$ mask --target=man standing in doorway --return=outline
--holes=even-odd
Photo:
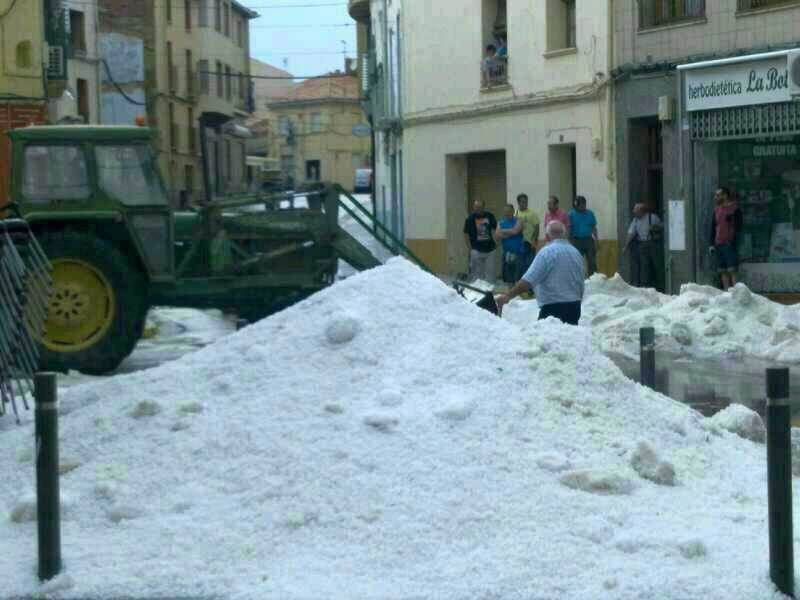
[[[717,255],[717,262],[723,290],[726,290],[737,283],[736,272],[738,268],[738,258],[736,246],[737,236],[742,226],[742,214],[736,202],[732,199],[729,189],[721,186],[715,193],[715,206],[711,225],[710,246],[709,250]]]
[[[540,307],[539,320],[552,316],[568,324],[577,325],[581,314],[581,303],[584,292],[584,282],[585,270],[583,257],[567,240],[567,230],[560,221],[552,221],[546,228],[546,234],[552,242],[539,252],[530,267],[517,284],[508,292],[495,297],[498,310],[498,314],[502,314],[502,307],[512,299],[531,290],[535,291],[537,301]]]
[[[571,242],[580,253],[587,258],[588,274],[590,276],[597,272],[596,253],[596,247],[598,236],[597,225],[597,221],[593,211],[587,209],[587,201],[585,197],[581,196],[577,196],[575,200],[575,207],[569,214]]]
[[[628,230],[627,240],[623,252],[627,251],[634,244],[633,248],[637,255],[634,259],[634,263],[638,263],[638,280],[633,283],[643,287],[655,287],[658,265],[658,258],[657,238],[660,239],[663,228],[661,221],[657,215],[652,214],[645,203],[636,203],[633,209],[634,216]]]
[[[546,241],[551,241],[547,236],[547,228],[550,222],[555,221],[561,222],[564,226],[566,231],[569,232],[570,228],[570,223],[568,214],[559,208],[559,199],[553,195],[548,198],[547,206],[547,210],[544,217],[545,237]]]
[[[469,268],[471,280],[479,279],[493,284],[496,278],[495,269],[494,251],[496,247],[494,237],[498,222],[493,214],[485,210],[484,203],[480,200],[475,200],[473,204],[473,211],[465,221],[463,232],[466,245],[470,254]]]
[[[534,211],[528,208],[529,199],[526,194],[522,193],[517,196],[517,202],[518,208],[516,212],[516,217],[523,223],[523,243],[525,251],[524,267],[526,271],[535,256],[537,243],[539,238],[540,228],[540,220]]]

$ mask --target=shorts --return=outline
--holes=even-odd
[[[717,270],[720,272],[735,272],[738,267],[738,258],[736,248],[730,244],[721,244],[716,245],[717,261]]]

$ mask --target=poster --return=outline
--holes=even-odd
[[[669,200],[669,229],[668,233],[669,247],[670,251],[686,251],[685,212],[684,201],[680,200]]]

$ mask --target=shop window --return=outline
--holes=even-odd
[[[32,53],[32,46],[31,42],[26,40],[17,44],[15,55],[16,67],[20,69],[31,69],[33,64]]]
[[[687,20],[691,20],[705,17],[705,0],[640,0],[638,4],[639,8],[639,28],[643,29],[657,27]]]
[[[547,36],[547,51],[551,52],[568,49],[572,49],[577,46],[576,31],[576,0],[547,0],[546,8]]]
[[[69,13],[70,35],[70,43],[72,51],[79,54],[85,54],[86,50],[85,21],[83,12],[81,11],[70,10]]]
[[[485,88],[507,84],[509,56],[507,42],[507,7],[506,0],[483,0],[482,7],[482,38],[481,85]],[[392,43],[392,72],[389,77],[398,76],[393,71],[399,71],[398,56],[394,56],[395,44]]]
[[[25,150],[23,185],[23,195],[30,201],[40,203],[62,200],[81,200],[88,199],[91,193],[85,156],[81,148],[73,145],[61,145],[57,146],[28,146]]]

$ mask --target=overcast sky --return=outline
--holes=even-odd
[[[240,3],[258,12],[260,17],[250,22],[251,32],[251,53],[252,57],[280,68],[285,69],[298,76],[318,75],[344,67],[344,52],[346,42],[347,56],[354,57],[356,52],[356,32],[355,23],[348,14],[346,0],[239,0]]]

